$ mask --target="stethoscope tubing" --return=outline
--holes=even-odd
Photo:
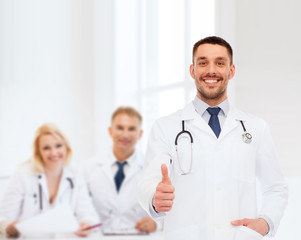
[[[178,146],[178,140],[181,135],[186,133],[187,134],[189,135],[191,143],[193,143],[193,139],[192,135],[189,131],[185,130],[185,123],[183,119],[182,121],[182,131],[179,132],[176,136],[175,141],[175,145]],[[242,120],[239,120],[242,126],[244,133],[245,136],[250,140],[252,139],[252,135],[249,133],[248,133]]]
[[[193,137],[191,133],[189,131],[185,130],[185,123],[183,119],[182,122],[182,131],[181,131],[176,135],[175,142],[176,152],[178,152],[178,141],[179,137],[183,134],[188,134],[190,138],[191,144],[191,153],[192,153]],[[243,140],[243,142],[247,143],[247,144],[251,143],[252,139],[252,135],[249,133],[248,133],[242,120],[239,120],[242,126],[244,132],[242,136]],[[181,165],[180,161],[178,158],[179,167],[181,172],[180,175],[186,175],[190,173],[192,168],[192,154],[191,156],[191,162],[190,167],[188,172],[184,172]]]
[[[240,122],[244,131],[243,135],[242,136],[244,142],[247,143],[251,143],[252,139],[252,135],[249,133],[247,131],[242,120],[240,120]]]
[[[184,126],[185,124],[183,119],[182,122],[182,131],[180,131],[177,135],[175,139],[175,144],[177,147],[178,143],[178,139],[181,135],[186,133],[187,134],[189,135],[191,143],[193,143],[193,139],[192,135],[189,131],[185,130],[185,126]]]
[[[40,182],[39,185],[39,207],[41,212],[43,209],[43,203],[42,190],[42,186]],[[70,179],[69,177],[65,179],[68,180],[68,181],[70,185],[72,191],[74,187],[74,184],[71,178]],[[40,175],[38,177],[40,180],[42,176]]]
[[[42,211],[43,210],[43,206],[42,193],[42,187],[40,183],[39,184],[39,200],[40,210]]]

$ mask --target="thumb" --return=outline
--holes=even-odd
[[[162,164],[161,167],[162,179],[162,183],[167,184],[171,184],[171,181],[168,175],[168,169],[166,165],[167,164]]]

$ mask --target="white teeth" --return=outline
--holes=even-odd
[[[206,83],[216,83],[218,81],[216,80],[205,80]]]

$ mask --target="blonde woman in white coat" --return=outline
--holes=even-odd
[[[15,226],[17,222],[25,220],[50,209],[58,204],[65,203],[71,206],[78,221],[80,226],[76,234],[80,236],[85,236],[90,232],[86,231],[82,231],[85,227],[98,222],[98,217],[94,209],[85,184],[82,178],[70,169],[68,165],[71,159],[72,152],[69,142],[58,128],[52,124],[44,124],[37,130],[33,145],[33,156],[31,160],[26,162],[21,165],[11,179],[7,189],[1,200],[0,207],[0,232],[10,237],[18,237],[20,234]]]

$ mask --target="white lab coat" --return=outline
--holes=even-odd
[[[44,174],[33,172],[31,162],[26,162],[19,167],[16,172],[11,178],[0,204],[0,233],[5,234],[5,229],[11,222],[16,220],[20,222],[30,218],[51,208],[59,204],[64,203],[70,205],[73,210],[78,222],[85,222],[93,224],[97,223],[99,220],[90,198],[83,178],[77,174],[68,167],[64,167],[63,174],[61,179],[57,196],[54,203],[50,205],[46,178]],[[39,193],[39,185],[41,186],[42,192],[42,197]],[[42,208],[41,210],[40,200],[42,200]]]
[[[136,152],[127,160],[130,165],[129,170],[126,174],[118,193],[114,181],[114,174],[112,170],[112,165],[116,160],[111,150],[103,157],[96,157],[84,166],[84,175],[95,207],[101,220],[104,224],[103,228],[112,230],[113,231],[119,231],[123,229],[134,229],[136,222],[149,215],[143,210],[138,201],[138,189],[137,185],[141,177],[142,172],[143,160],[142,155]]]
[[[267,217],[273,225],[270,234],[274,234],[278,226],[287,202],[288,192],[287,186],[281,173],[276,159],[274,145],[267,124],[262,120],[242,112],[230,106],[230,110],[217,140],[211,128],[195,110],[191,102],[184,109],[164,118],[157,120],[152,129],[149,140],[142,180],[140,186],[139,199],[144,209],[155,218],[164,218],[165,239],[214,240],[254,240],[263,238],[260,234],[246,227],[234,227],[229,223],[233,220],[245,218],[257,218],[261,216]],[[172,182],[175,188],[175,198],[172,210],[165,214],[153,212],[151,201],[157,185],[162,179],[160,167],[163,163],[167,164]],[[193,148],[193,158],[192,173],[184,176],[177,173],[180,172],[175,147],[175,137],[182,129],[182,120],[185,120],[185,129],[192,134],[194,139]],[[252,142],[248,144],[242,141],[243,128],[238,120],[243,120],[246,130],[253,135]],[[256,191],[256,178],[260,182],[262,189],[262,208],[258,210]],[[191,157],[187,157],[183,163],[183,168],[188,169]]]

